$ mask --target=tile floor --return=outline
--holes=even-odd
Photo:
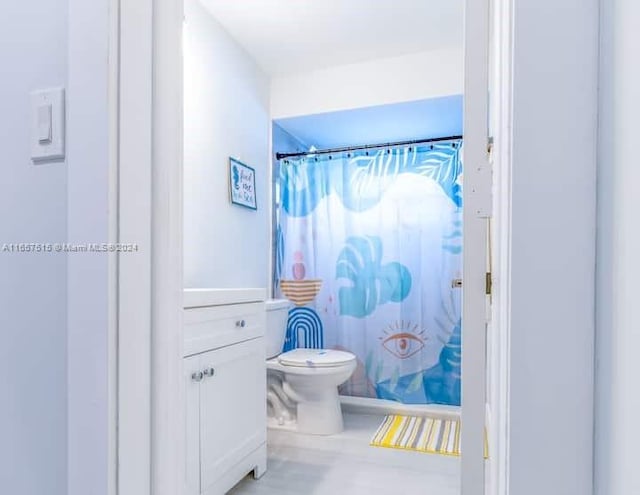
[[[328,437],[305,436],[279,430],[269,430],[268,445],[268,471],[259,481],[247,477],[231,491],[229,495],[411,495],[460,495],[460,460],[456,458],[399,450],[369,447],[369,442],[384,416],[345,414],[345,431],[341,434]]]

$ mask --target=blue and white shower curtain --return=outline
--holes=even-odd
[[[285,351],[298,347],[343,349],[355,353],[359,365],[352,378],[341,389],[341,394],[389,399],[406,403],[460,405],[461,323],[461,295],[459,289],[453,289],[451,281],[462,276],[462,185],[461,142],[446,144],[335,155],[309,155],[301,159],[280,161],[277,188],[277,226],[275,283],[278,294],[291,300],[295,304],[289,316]]]

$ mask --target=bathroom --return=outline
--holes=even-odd
[[[185,327],[184,366],[187,400],[187,485],[189,494],[404,493],[460,494],[461,297],[462,259],[463,1],[401,2],[401,6],[367,8],[367,1],[309,7],[309,2],[185,0],[184,41],[184,247]],[[397,429],[408,442],[393,438]]]

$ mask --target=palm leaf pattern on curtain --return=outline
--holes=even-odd
[[[372,206],[379,201],[386,190],[400,174],[410,173],[426,177],[436,182],[449,197],[459,208],[462,204],[461,188],[457,181],[461,173],[461,164],[459,158],[460,149],[456,142],[451,145],[434,145],[432,150],[425,152],[418,152],[409,148],[392,152],[381,150],[373,156],[362,156],[354,158],[350,163],[351,172],[350,183],[348,190],[353,191],[353,195],[342,194],[346,206],[354,210],[361,210]],[[371,205],[362,205],[362,198],[373,195],[377,196]]]
[[[356,156],[350,159],[338,181],[325,161],[316,162],[313,157],[298,161],[296,167],[303,167],[294,174],[293,167],[281,167],[282,205],[288,214],[297,217],[306,216],[316,208],[319,202],[334,190],[340,198],[346,208],[352,211],[364,211],[375,206],[400,174],[410,173],[429,178],[439,185],[445,193],[458,207],[462,206],[462,198],[461,187],[458,181],[462,171],[461,154],[461,143],[455,142],[451,144],[434,145],[427,151],[410,148],[394,150],[381,150],[372,154]]]
[[[349,280],[351,284],[339,288],[340,314],[363,318],[372,314],[377,307],[388,302],[400,302],[406,298],[411,289],[412,280],[409,270],[403,265],[397,262],[393,262],[383,265],[382,260],[383,250],[381,237],[366,236],[368,237],[351,237],[347,239],[347,244],[340,253],[337,263],[336,272],[336,278]]]

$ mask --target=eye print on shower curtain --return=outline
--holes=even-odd
[[[275,285],[280,294],[295,303],[290,312],[284,351],[299,347],[349,350],[357,356],[358,366],[352,378],[341,387],[341,394],[389,399],[406,403],[460,405],[461,326],[460,290],[451,288],[451,280],[461,277],[462,231],[461,142],[447,144],[336,156],[323,155],[282,161],[280,166]]]

